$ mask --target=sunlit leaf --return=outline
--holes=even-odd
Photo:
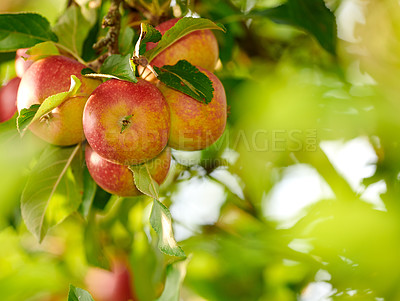
[[[30,124],[33,118],[37,112],[40,106],[39,104],[33,104],[27,110],[26,108],[21,110],[17,118],[17,128],[20,133],[22,133]]]
[[[35,61],[49,56],[58,55],[60,54],[59,50],[53,42],[47,41],[49,42],[45,42],[37,44],[26,51],[26,52],[29,56],[29,60]]]
[[[152,210],[150,218],[150,223],[153,228],[158,235],[159,239],[158,244],[159,249],[166,254],[172,256],[182,257],[186,257],[185,253],[177,243],[174,237],[172,226],[172,218],[169,210],[158,200],[154,199]]]
[[[135,165],[129,166],[129,169],[133,172],[134,178],[134,182],[138,190],[147,195],[153,198],[158,199],[159,197],[159,186],[157,182],[153,179],[150,173],[148,165],[146,163],[139,165]]]
[[[155,300],[157,301],[180,301],[180,290],[184,279],[186,274],[187,265],[190,259],[185,259],[187,260],[177,262],[173,264],[167,266],[166,271],[166,280],[164,289],[160,297]]]
[[[46,98],[37,110],[34,116],[29,121],[29,117],[32,116],[32,112],[35,110],[36,106],[34,107],[31,106],[27,111],[21,110],[20,116],[17,120],[17,127],[21,134],[27,127],[28,129],[29,125],[38,120],[44,115],[52,111],[52,110],[60,105],[71,96],[77,94],[81,86],[81,82],[75,75],[71,75],[71,84],[69,90],[65,92],[61,92],[50,96]],[[18,122],[22,122],[21,124]]]
[[[70,176],[67,171],[74,157],[81,146],[79,145],[73,147],[64,147],[48,146],[41,156],[31,172],[27,183],[23,191],[21,198],[21,210],[23,219],[29,231],[33,233],[40,242],[43,239],[49,227],[50,227],[58,222],[69,213],[76,209],[79,204],[79,195],[75,189],[75,182],[71,181]],[[56,208],[60,209],[60,206],[66,209],[57,211]],[[60,189],[61,193],[57,193]]]
[[[60,55],[60,53],[54,42],[48,41],[49,42],[45,42],[37,44],[26,51],[26,54],[30,56],[27,57],[28,60],[36,61],[45,58],[49,56]]]

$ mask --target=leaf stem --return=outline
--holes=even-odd
[[[79,56],[71,50],[63,45],[59,43],[55,43],[58,48],[60,48],[65,51],[69,53],[68,54],[72,55],[77,61],[85,65],[86,65],[86,62]]]

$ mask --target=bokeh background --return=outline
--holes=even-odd
[[[229,112],[226,132],[214,146],[199,152],[173,151],[174,160],[168,179],[162,187],[163,200],[172,213],[175,238],[190,257],[180,295],[184,301],[224,300],[245,301],[400,300],[400,118],[400,4],[394,0],[328,0],[324,3],[333,12],[337,26],[334,38],[333,52],[322,46],[314,34],[318,26],[328,26],[330,21],[314,11],[299,17],[311,24],[308,30],[268,16],[267,10],[286,2],[275,0],[198,0],[171,3],[175,14],[195,14],[223,24],[228,33],[215,32],[220,46],[220,62],[216,72],[226,89]],[[133,274],[132,282],[138,300],[155,300],[164,289],[165,267],[175,260],[159,252],[155,236],[148,222],[152,201],[146,197],[122,198],[97,194],[88,223],[77,213],[61,216],[59,224],[52,229],[40,245],[27,230],[20,215],[19,200],[28,175],[44,147],[44,143],[28,133],[22,140],[15,130],[15,118],[0,126],[0,300],[66,300],[70,283],[87,289],[87,272],[99,264],[99,253],[126,261]],[[43,0],[1,0],[0,12],[37,11],[54,24],[67,5],[67,1]],[[0,80],[3,85],[14,76],[14,53],[0,53]],[[75,1],[87,8],[93,1]]]

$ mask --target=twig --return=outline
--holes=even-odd
[[[87,64],[89,68],[94,69],[92,70],[98,71],[101,65],[102,65],[105,60],[109,55],[108,53],[104,53],[95,60],[90,62]]]
[[[111,5],[107,14],[103,17],[102,28],[109,27],[109,31],[107,32],[106,36],[93,45],[94,50],[100,50],[108,46],[108,55],[114,54],[118,53],[118,37],[120,30],[121,25],[120,24],[121,16],[119,11],[119,7],[122,0],[111,0]]]

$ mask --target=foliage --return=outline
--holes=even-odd
[[[172,7],[170,1],[122,1],[118,53],[111,53],[107,47],[92,49],[93,44],[107,38],[111,26],[104,18],[117,0],[93,1],[71,1],[57,21],[52,23],[38,13],[18,13],[28,10],[29,1],[22,1],[0,15],[0,76],[3,83],[14,76],[14,51],[28,47],[32,61],[61,53],[87,64],[82,75],[103,80],[114,78],[135,83],[140,76],[137,66],[145,67],[164,49],[193,31],[211,29],[217,37],[220,48],[220,61],[216,73],[224,85],[229,107],[227,129],[218,142],[204,150],[195,152],[173,151],[173,162],[167,179],[160,187],[151,176],[146,164],[130,166],[135,183],[143,195],[134,198],[110,195],[93,181],[84,162],[84,143],[69,147],[47,146],[28,131],[21,137],[16,127],[21,131],[76,93],[82,83],[74,76],[69,90],[49,97],[43,103],[22,111],[11,120],[0,125],[0,243],[4,246],[0,252],[0,295],[2,300],[93,300],[85,278],[92,268],[112,269],[116,259],[125,258],[132,276],[133,300],[233,300],[237,301],[344,300],[396,300],[400,298],[398,255],[400,249],[399,234],[399,132],[398,71],[399,5],[393,1],[371,1],[357,10],[368,21],[357,26],[359,36],[348,37],[352,23],[344,18],[345,1],[304,0],[269,1],[214,0],[178,1]],[[154,67],[160,81],[207,104],[213,96],[212,86],[196,67],[181,60],[175,66]],[[153,27],[166,18],[184,17],[163,36]],[[155,48],[145,52],[147,42],[159,42]],[[277,211],[290,212],[297,207],[293,215],[280,217]],[[360,166],[354,164],[367,157]]]

